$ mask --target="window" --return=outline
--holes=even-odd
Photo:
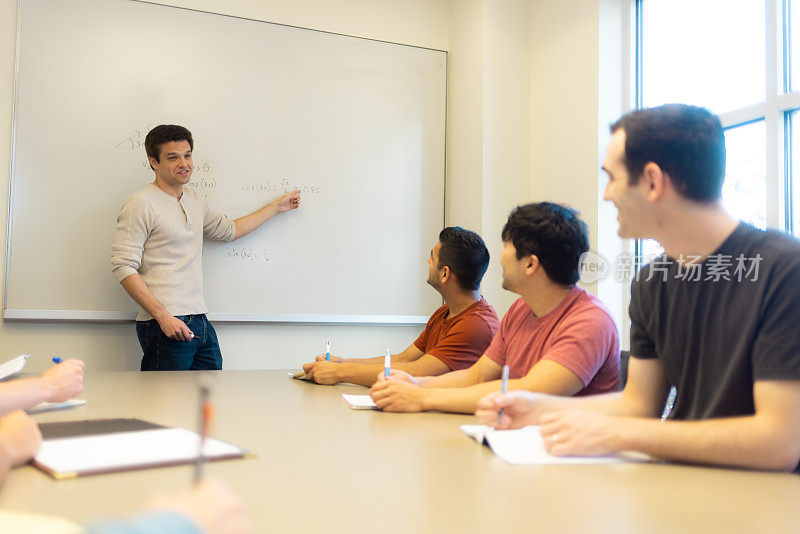
[[[672,102],[688,103],[708,108],[718,114],[733,111],[765,100],[765,73],[764,2],[760,0],[641,0],[641,95],[641,107],[650,107]]]
[[[704,106],[717,113],[725,129],[727,157],[723,204],[733,216],[762,228],[771,227],[800,233],[800,0],[636,0],[636,107],[651,107],[670,102],[678,102]],[[645,241],[636,244],[638,262],[660,252],[656,242]]]
[[[726,177],[723,187],[723,202],[729,212],[738,218],[762,229],[766,228],[767,205],[766,160],[766,129],[764,119],[727,128],[725,132],[725,139],[727,156],[726,167]]]

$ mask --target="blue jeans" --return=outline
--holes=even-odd
[[[181,341],[170,339],[164,334],[156,320],[144,321],[137,321],[136,328],[139,341],[144,353],[141,364],[141,371],[176,370],[220,370],[222,366],[222,357],[215,330],[204,313],[196,315],[175,316],[186,323],[189,329],[194,333],[194,337],[188,341]]]

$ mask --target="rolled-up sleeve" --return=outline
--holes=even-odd
[[[204,212],[203,232],[205,237],[209,239],[225,241],[233,241],[236,236],[236,228],[234,220],[224,213],[215,209],[209,205],[207,201],[203,198]]]
[[[117,217],[117,224],[114,242],[112,246],[111,259],[112,271],[116,277],[120,281],[137,272],[141,265],[143,248],[152,226],[152,214],[143,201],[137,197],[131,197],[125,201]]]

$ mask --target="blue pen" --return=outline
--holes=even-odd
[[[504,396],[507,392],[507,388],[509,377],[509,366],[504,364],[502,371],[501,392]],[[504,409],[500,409],[498,417],[498,426],[501,422],[504,414]]]
[[[330,362],[331,358],[330,357],[330,340],[326,340],[326,361]]]
[[[52,361],[57,364],[59,364],[62,362],[62,358],[56,356],[52,358]]]
[[[388,350],[387,348],[384,362],[385,374],[385,378],[388,379],[390,375],[391,365],[391,354],[389,348]]]

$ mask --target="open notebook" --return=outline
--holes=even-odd
[[[10,376],[21,371],[25,364],[27,359],[31,356],[23,354],[4,363],[0,367],[0,380]]]
[[[39,424],[44,439],[41,448],[32,461],[33,465],[57,479],[114,472],[193,463],[197,458],[200,438],[197,433],[183,429],[166,427],[136,419],[97,419],[91,420]],[[242,458],[248,452],[244,449],[215,439],[206,439],[204,445],[205,460],[216,460]]]
[[[369,395],[363,395],[343,394],[342,396],[344,400],[352,409],[359,410],[377,410],[377,407],[375,403]]]
[[[479,443],[488,445],[495,455],[507,462],[516,465],[569,464],[601,464],[649,461],[649,457],[645,455],[631,452],[613,456],[591,457],[557,456],[552,455],[546,450],[539,431],[539,427],[533,425],[514,430],[498,430],[482,425],[461,425],[461,431]]]
[[[308,378],[303,370],[298,370],[300,371],[294,371],[288,372],[289,376],[294,379],[312,382],[314,381]]]

